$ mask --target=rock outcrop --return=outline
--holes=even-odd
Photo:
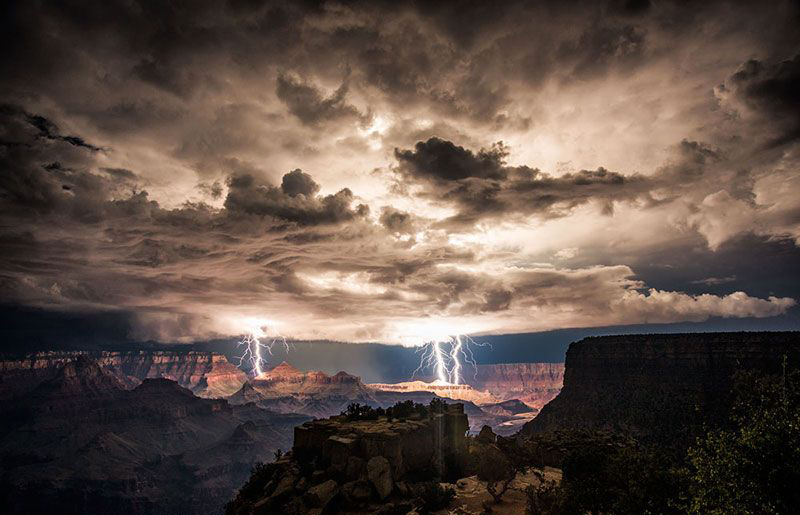
[[[477,389],[487,391],[501,401],[516,399],[523,402],[535,410],[539,410],[559,393],[563,383],[564,363],[514,363],[505,364],[477,365],[474,375],[466,374],[465,379],[468,383]]]
[[[736,371],[751,370],[767,373],[780,373],[785,359],[789,367],[795,368],[800,365],[800,332],[740,333],[712,333],[591,337],[571,344],[567,353],[563,389],[522,431],[527,434],[577,428],[624,430],[642,439],[669,445],[683,446],[694,437],[703,424],[720,420],[726,416],[730,405],[733,376]]]
[[[360,509],[372,513],[379,509],[389,509],[386,513],[407,513],[413,508],[409,502],[428,480],[458,479],[469,461],[466,434],[470,424],[461,404],[440,405],[434,409],[433,405],[423,414],[416,412],[403,419],[387,419],[384,415],[372,420],[350,420],[343,416],[307,422],[296,428],[292,451],[275,462],[257,469],[225,512],[229,514],[285,513],[290,514],[333,513],[342,510],[349,513]]]
[[[224,355],[211,352],[185,351],[73,352],[45,351],[18,358],[0,359],[0,399],[6,399],[31,391],[39,384],[54,377],[63,366],[81,355],[90,358],[115,377],[127,388],[133,388],[147,378],[168,378],[193,391],[198,396],[212,398],[226,397],[238,391],[247,378],[245,373],[229,362]]]

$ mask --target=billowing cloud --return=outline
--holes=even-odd
[[[647,193],[652,186],[644,177],[636,175],[627,177],[600,167],[595,170],[584,170],[555,177],[528,166],[507,166],[504,160],[508,153],[500,142],[488,150],[484,149],[474,152],[438,138],[416,143],[414,150],[394,150],[399,164],[396,170],[403,183],[421,182],[422,186],[419,195],[455,205],[460,212],[449,221],[453,223],[473,223],[484,217],[493,217],[536,214],[546,217],[564,216],[573,207],[591,201],[602,203],[606,212],[613,212],[613,201],[633,200]]]
[[[800,292],[800,146],[797,105],[797,5],[789,1],[769,5],[709,2],[687,8],[675,2],[411,3],[194,2],[185,5],[110,1],[76,8],[57,3],[19,2],[4,11],[0,38],[8,50],[0,61],[0,292],[5,302],[56,310],[111,313],[133,321],[136,337],[182,341],[241,332],[252,319],[267,320],[287,336],[416,343],[435,331],[506,332],[594,325],[794,315]]]

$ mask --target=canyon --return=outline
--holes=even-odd
[[[124,387],[131,388],[150,378],[165,378],[173,380],[201,397],[211,398],[228,396],[236,392],[247,379],[246,374],[227,360],[224,355],[212,352],[149,350],[145,351],[101,351],[97,352],[65,351],[43,351],[20,357],[0,358],[0,400],[23,394],[45,380],[55,377],[61,367],[80,356],[86,356],[97,362],[99,366],[118,379]]]
[[[590,337],[571,344],[566,355],[563,388],[521,432],[526,435],[577,429],[620,430],[631,434],[643,441],[684,449],[706,426],[719,424],[725,420],[729,412],[736,374],[752,371],[757,373],[780,374],[800,366],[800,332],[741,332],[737,333],[711,333]]]
[[[203,399],[169,378],[145,378],[132,388],[86,354],[78,354],[34,387],[0,403],[0,503],[11,512],[48,513],[58,504],[60,513],[106,513],[121,512],[146,515],[169,512],[199,514],[218,513],[257,462],[270,460],[275,450],[291,447],[293,428],[311,418],[304,415],[279,414],[251,405],[233,406],[223,399]]]
[[[385,408],[403,400],[427,404],[433,399],[462,400],[463,426],[476,434],[485,423],[501,434],[512,434],[536,414],[535,403],[544,401],[560,383],[557,369],[548,376],[549,364],[530,379],[525,365],[495,365],[475,371],[481,387],[468,384],[456,385],[412,381],[398,384],[365,384],[360,378],[342,371],[330,375],[317,371],[301,371],[285,361],[251,378],[220,353],[195,351],[151,350],[87,352],[50,351],[0,359],[0,501],[31,514],[48,513],[54,502],[77,507],[75,513],[124,511],[136,515],[149,515],[169,511],[195,514],[218,513],[248,476],[255,463],[272,461],[274,451],[292,448],[294,428],[307,421],[339,415],[351,402]],[[529,404],[516,399],[523,396]]]

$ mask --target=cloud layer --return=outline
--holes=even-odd
[[[447,332],[509,332],[580,326],[701,320],[711,317],[768,317],[792,312],[800,292],[800,131],[797,93],[800,47],[797,4],[751,5],[618,2],[577,4],[509,2],[498,5],[456,2],[411,4],[240,2],[191,3],[109,2],[98,5],[27,3],[9,7],[1,23],[6,52],[0,65],[0,240],[0,291],[6,302],[50,309],[127,313],[137,321],[135,337],[182,341],[239,333],[267,321],[287,337],[414,343]]]

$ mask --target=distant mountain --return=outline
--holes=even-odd
[[[232,406],[225,400],[199,398],[173,380],[162,378],[145,379],[133,389],[126,389],[116,376],[86,355],[78,355],[33,389],[0,404],[0,504],[11,513],[52,513],[54,505],[60,513],[128,513],[132,514],[181,513],[193,514],[217,513],[245,479],[256,462],[270,460],[275,449],[291,447],[293,427],[307,420],[309,416],[277,414],[251,404]]]
[[[0,358],[0,399],[8,399],[32,390],[43,381],[53,378],[63,366],[81,356],[89,357],[116,378],[125,388],[132,388],[148,378],[165,378],[173,380],[201,397],[216,398],[228,396],[237,391],[247,379],[246,374],[228,361],[224,355],[212,352],[144,350],[120,352],[43,351],[16,358]]]

